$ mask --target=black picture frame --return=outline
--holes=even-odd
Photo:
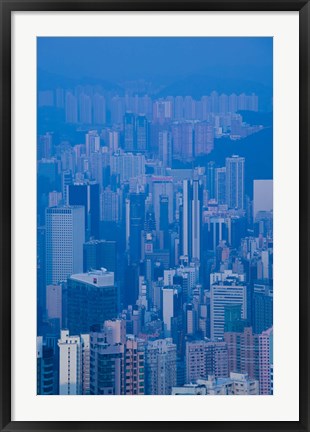
[[[310,93],[309,82],[309,41],[310,7],[308,0],[196,0],[191,2],[182,0],[157,1],[137,0],[113,0],[76,0],[72,1],[22,0],[16,1],[0,0],[1,38],[1,80],[0,93],[1,97],[0,120],[1,139],[0,152],[1,173],[0,186],[0,213],[1,217],[0,228],[1,247],[0,252],[0,273],[1,279],[0,300],[1,316],[0,327],[0,421],[1,431],[48,431],[83,430],[87,431],[112,430],[192,430],[225,431],[238,430],[261,431],[277,430],[310,431],[309,414],[309,346],[309,251],[309,174],[310,168],[309,147],[309,97]],[[300,88],[299,122],[300,140],[299,144],[300,154],[299,166],[300,170],[300,217],[299,221],[300,261],[300,301],[299,305],[300,319],[300,346],[299,383],[300,395],[300,420],[289,422],[278,421],[274,422],[259,421],[247,422],[146,422],[105,422],[91,421],[79,422],[73,421],[35,422],[11,421],[11,289],[11,146],[7,144],[11,142],[11,14],[15,11],[268,11],[299,11],[299,54]]]

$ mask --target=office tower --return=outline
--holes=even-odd
[[[138,115],[136,118],[136,129],[135,133],[136,143],[136,150],[139,152],[144,152],[148,150],[149,132],[148,122],[146,116],[144,115]]]
[[[169,228],[169,197],[166,195],[160,195],[160,205],[159,224],[159,229],[165,232],[165,233],[168,232]]]
[[[200,261],[200,245],[201,233],[200,235],[201,223],[202,204],[201,195],[201,189],[198,180],[193,180],[192,189],[192,199],[191,206],[192,218],[191,237],[192,235],[191,242],[191,260],[195,261],[196,260]]]
[[[171,167],[172,163],[172,138],[171,133],[165,130],[164,131],[160,131],[158,137],[158,141],[159,149],[158,147],[159,159],[162,161],[163,167]]]
[[[229,208],[238,209],[244,209],[244,172],[245,158],[234,155],[232,157],[226,158],[226,202]]]
[[[214,161],[209,161],[207,167],[207,182],[208,198],[209,200],[215,198],[215,174],[216,166]]]
[[[198,122],[194,124],[194,152],[195,156],[204,156],[212,151],[214,147],[214,127],[206,122]]]
[[[78,123],[78,105],[76,96],[75,96],[70,92],[66,92],[65,103],[65,113],[66,123],[70,123],[74,124]]]
[[[132,335],[127,335],[126,340],[125,359],[126,363],[125,388],[125,395],[143,395],[145,392],[144,382],[145,380],[145,351],[144,347],[145,341],[138,339]]]
[[[59,324],[59,328],[62,328],[62,285],[47,285],[46,288],[46,306],[47,318],[53,320],[57,320]]]
[[[271,294],[259,293],[254,292],[253,297],[253,329],[254,333],[259,334],[268,329],[272,327],[273,319],[273,298]]]
[[[58,340],[59,354],[59,395],[74,395],[89,394],[89,365],[90,359],[89,340],[89,336],[88,334],[77,336],[70,336],[68,330],[61,330],[60,340]]]
[[[83,244],[83,259],[84,273],[94,269],[106,268],[110,272],[116,273],[117,258],[116,245],[116,241],[98,240],[91,240]]]
[[[211,285],[211,301],[210,305],[211,309],[211,339],[220,338],[224,336],[225,317],[224,313],[226,305],[241,305],[241,319],[247,319],[247,285],[237,277],[227,277],[225,281],[218,282]]]
[[[256,221],[256,218],[259,212],[271,212],[273,209],[273,180],[254,180],[253,185],[254,185],[253,198],[253,220]]]
[[[93,120],[94,124],[102,126],[106,123],[106,104],[104,96],[98,93],[96,93],[93,97]]]
[[[100,218],[99,199],[99,183],[89,181],[84,183],[75,183],[68,186],[68,201],[70,206],[73,205],[84,206],[84,217],[86,234],[87,238],[91,237],[99,238],[99,222]]]
[[[132,263],[140,261],[141,257],[141,233],[144,227],[145,217],[145,194],[141,193],[131,193],[129,196],[130,203],[129,216],[129,244],[130,258]]]
[[[136,120],[135,116],[134,114],[130,112],[126,112],[124,116],[124,150],[127,151],[131,152],[136,150],[135,141]]]
[[[198,179],[194,179],[191,183],[188,179],[183,181],[183,192],[182,219],[182,238],[181,236],[182,244],[182,253],[185,258],[187,256],[189,261],[193,261],[197,260],[200,261],[201,247],[201,229],[202,207],[202,201],[203,189]]]
[[[111,156],[111,174],[119,175],[119,181],[122,183],[128,181],[132,178],[136,178],[144,176],[145,172],[145,156],[141,154],[135,155],[131,153],[123,153],[120,151]]]
[[[175,386],[177,381],[176,358],[176,345],[172,343],[172,339],[167,338],[165,339],[160,339],[148,342],[146,348],[146,360],[145,364],[146,384],[146,394],[151,395],[170,395],[173,386]]]
[[[79,122],[83,124],[92,124],[92,102],[91,98],[88,94],[82,93],[79,96]]]
[[[83,271],[83,243],[85,242],[84,227],[84,208],[81,206],[66,206],[62,207],[46,208],[46,284],[57,284],[61,281],[66,280],[69,275]]]
[[[171,224],[174,220],[174,199],[173,182],[173,178],[169,176],[152,176],[152,181],[151,185],[152,189],[152,198],[155,216],[157,230],[161,229],[160,228],[160,197],[163,195],[167,196],[168,200],[168,219]]]
[[[43,337],[38,335],[36,344],[37,346],[37,395],[50,395],[54,394],[55,385],[54,380],[54,372],[53,368],[54,360],[54,353],[52,348],[47,346],[43,344]]]
[[[114,320],[112,321],[106,321],[101,325],[97,325],[92,327],[90,335],[91,348],[90,353],[91,360],[90,371],[90,395],[119,395],[124,394],[125,384],[125,370],[126,368],[125,359],[126,333],[125,320]]]
[[[200,341],[186,341],[186,351],[185,355],[186,359],[186,383],[194,382],[198,379],[206,379],[208,375],[212,375],[216,378],[228,377],[228,354],[226,341],[221,341],[198,340]]]
[[[85,140],[86,156],[90,156],[92,152],[98,152],[100,149],[100,137],[98,134],[97,130],[91,130],[93,131],[89,131],[85,136]]]
[[[226,203],[226,167],[221,167],[223,168],[216,168],[215,171],[215,176],[214,193],[214,197],[219,205],[227,204]]]
[[[73,274],[68,278],[67,285],[67,323],[69,331],[73,334],[88,333],[92,325],[101,323],[105,320],[114,318],[116,314],[117,295],[114,283],[114,273],[109,272],[104,269],[91,271],[88,273]]]

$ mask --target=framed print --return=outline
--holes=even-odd
[[[207,1],[190,3],[122,2],[1,1],[2,68],[1,97],[1,430],[97,430],[177,428],[183,430],[308,430],[308,361],[308,277],[309,9],[308,1]]]

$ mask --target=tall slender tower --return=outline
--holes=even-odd
[[[185,180],[183,182],[183,195],[182,218],[182,254],[188,257],[189,261],[200,260],[201,232],[202,195],[202,187],[198,179],[191,180],[193,181]]]
[[[244,172],[245,158],[234,155],[231,157],[226,158],[226,202],[229,208],[244,209]]]

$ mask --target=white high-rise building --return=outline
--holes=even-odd
[[[89,334],[83,334],[79,336],[70,336],[68,330],[61,330],[61,336],[58,341],[59,353],[59,395],[74,395],[89,394],[90,388],[90,339]]]
[[[234,155],[231,157],[226,158],[226,203],[229,208],[238,209],[244,209],[244,172],[245,158]]]
[[[230,305],[241,305],[241,318],[246,319],[247,317],[247,287],[245,283],[238,278],[232,276],[227,278],[222,282],[218,282],[211,285],[210,296],[211,333],[211,339],[222,338],[224,334],[225,318],[225,306]]]
[[[67,279],[69,275],[83,272],[83,244],[85,240],[84,206],[66,206],[62,207],[46,208],[46,284],[56,284]]]
[[[81,338],[78,336],[69,336],[69,330],[62,330],[60,339],[58,341],[60,363],[59,364],[59,395],[77,395],[82,394],[82,349]]]

